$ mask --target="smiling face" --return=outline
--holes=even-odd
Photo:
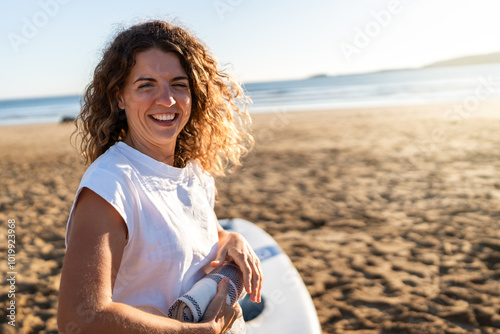
[[[181,64],[177,55],[172,52],[165,52],[155,48],[136,54],[136,62],[128,76],[119,98],[118,106],[125,110],[128,126],[128,131],[124,142],[145,154],[155,159],[172,165],[177,137],[188,121],[191,113],[191,105],[192,101],[188,77]]]

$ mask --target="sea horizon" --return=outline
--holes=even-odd
[[[407,105],[415,105],[445,103],[475,103],[490,100],[500,100],[500,64],[482,64],[480,65],[434,67],[398,70],[387,70],[367,73],[340,75],[335,76],[320,74],[302,79],[267,81],[243,83],[243,88],[253,101],[249,109],[249,113],[287,112],[326,109],[342,109]],[[79,114],[82,95],[76,94],[7,99],[0,100],[0,125],[7,125],[60,122],[64,119],[74,118]]]

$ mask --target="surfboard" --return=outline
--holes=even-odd
[[[322,331],[312,299],[302,279],[289,258],[281,249],[273,238],[258,226],[248,221],[241,219],[222,219],[218,221],[225,230],[237,232],[244,236],[260,259],[263,271],[264,278],[261,303],[252,303],[247,295],[240,303],[248,334],[288,334],[292,333],[309,334],[321,334]]]

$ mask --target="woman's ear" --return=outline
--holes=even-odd
[[[121,92],[118,96],[117,100],[118,102],[118,106],[121,110],[125,110],[125,105],[123,97],[123,95]]]

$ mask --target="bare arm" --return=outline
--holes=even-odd
[[[211,318],[199,324],[184,323],[171,319],[146,313],[131,306],[112,301],[112,291],[126,243],[126,226],[122,218],[110,204],[89,189],[83,188],[76,206],[61,278],[58,318],[58,324],[61,334],[78,333],[219,333],[233,323],[241,311],[225,304],[224,287],[219,286],[219,292],[207,311]]]

